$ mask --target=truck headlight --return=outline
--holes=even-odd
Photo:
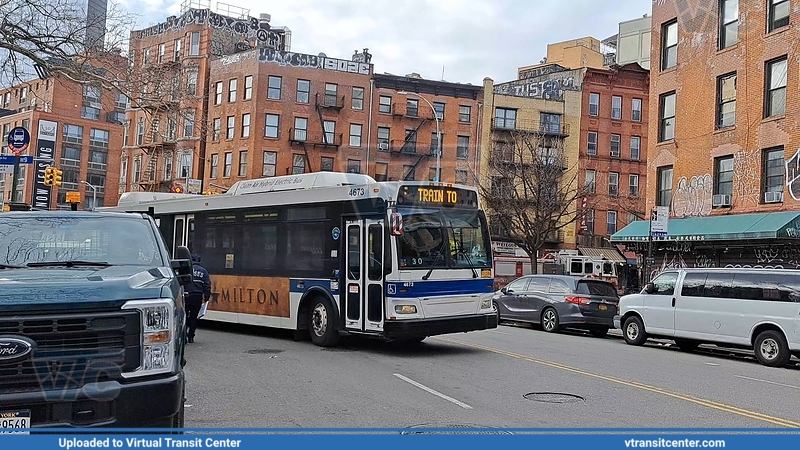
[[[123,375],[127,377],[137,377],[171,372],[175,364],[174,342],[176,338],[175,308],[171,299],[157,299],[153,300],[145,300],[129,301],[123,305],[121,309],[137,309],[141,315],[141,364],[137,369]]]
[[[481,309],[488,309],[492,307],[491,300],[491,298],[486,298],[482,300],[481,305]]]

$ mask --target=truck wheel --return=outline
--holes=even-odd
[[[310,301],[309,322],[308,326],[311,339],[314,344],[318,346],[327,347],[335,346],[340,341],[340,336],[336,327],[334,310],[329,300],[323,297],[316,297]]]
[[[640,346],[646,342],[647,336],[642,320],[638,316],[634,315],[625,320],[623,327],[623,334],[626,344]]]
[[[791,356],[786,339],[781,332],[773,330],[768,330],[759,334],[755,341],[754,348],[755,354],[760,363],[766,366],[773,367],[783,367],[787,365]]]

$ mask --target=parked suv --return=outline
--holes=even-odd
[[[588,330],[595,336],[603,337],[613,325],[613,319],[617,311],[619,296],[613,284],[602,280],[570,276],[544,275],[530,275],[516,279],[507,285],[493,296],[493,303],[498,315],[498,321],[505,320],[538,324],[547,332],[557,332],[562,328],[572,328]]]
[[[0,212],[0,419],[0,434],[21,428],[113,426],[118,427],[183,428],[185,384],[183,368],[184,328],[183,285],[192,281],[189,249],[181,248],[175,261],[171,261],[154,220],[148,215],[66,211]]]

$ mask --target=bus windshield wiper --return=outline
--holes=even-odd
[[[466,259],[468,263],[471,270],[472,270],[473,278],[478,278],[478,274],[471,260],[471,259],[467,253],[464,249],[463,245],[457,242],[456,246],[459,253],[463,255]]]
[[[436,265],[436,264],[439,260],[444,254],[444,243],[443,243],[437,256],[434,260],[431,267],[428,271],[422,278],[424,280],[428,280],[430,277]]]
[[[56,261],[36,262],[32,262],[25,265],[28,267],[57,267],[61,266],[68,267],[82,266],[95,267],[105,267],[112,266],[112,264],[105,262],[82,261],[78,260],[69,260],[67,261]]]

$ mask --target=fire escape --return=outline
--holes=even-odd
[[[337,113],[344,107],[345,101],[344,94],[340,98],[336,92],[327,91],[321,97],[320,93],[315,93],[315,107],[319,120],[319,131],[309,131],[308,122],[306,122],[306,128],[304,129],[293,127],[289,129],[290,133],[289,140],[292,145],[298,145],[302,147],[305,159],[305,166],[310,172],[314,171],[311,164],[309,151],[309,147],[337,150],[342,145],[343,137],[343,133],[336,133],[336,128],[327,127],[327,124],[331,124],[335,127],[335,121],[326,121],[323,114],[326,111]],[[326,169],[320,166],[321,171]]]
[[[405,136],[404,140],[392,140],[390,147],[391,154],[402,155],[407,155],[412,158],[417,157],[415,162],[403,176],[403,181],[413,181],[415,177],[416,169],[422,161],[436,155],[436,151],[441,151],[436,144],[429,147],[423,146],[421,152],[416,151],[419,147],[417,143],[417,139],[418,133],[422,126],[429,122],[435,121],[436,118],[420,116],[418,106],[414,107],[413,104],[406,103],[405,108],[395,102],[392,106],[392,114],[395,119],[399,119],[408,118],[412,124],[416,122],[416,127],[412,130],[406,130]]]

